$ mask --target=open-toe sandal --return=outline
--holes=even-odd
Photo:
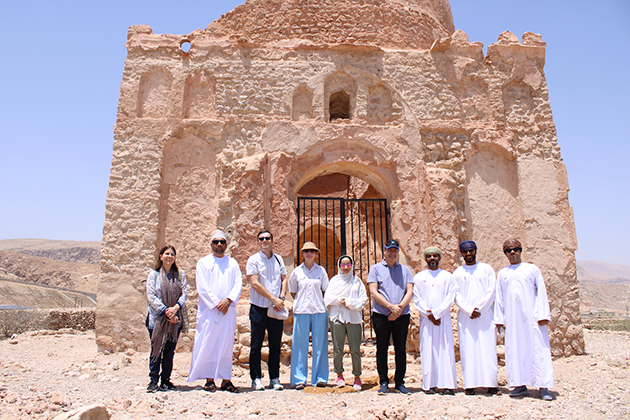
[[[226,391],[233,393],[237,393],[239,392],[237,388],[235,387],[231,381],[228,381],[221,386],[221,390]]]
[[[217,387],[214,381],[212,380],[208,380],[203,387],[204,390],[208,392],[215,392],[217,389]]]

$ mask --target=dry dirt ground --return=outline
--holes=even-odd
[[[25,333],[12,340],[0,340],[0,419],[51,419],[64,411],[96,403],[105,404],[114,419],[195,419],[202,418],[225,419],[279,419],[290,418],[313,419],[431,419],[454,418],[487,419],[611,419],[630,418],[630,333],[584,331],[588,354],[554,361],[556,387],[552,390],[557,400],[547,403],[538,398],[538,392],[533,390],[528,398],[512,399],[506,395],[507,389],[502,387],[504,395],[491,397],[483,395],[467,396],[459,389],[455,396],[426,395],[420,391],[420,364],[414,361],[408,365],[407,385],[414,392],[409,396],[390,394],[380,397],[373,386],[366,385],[361,393],[341,392],[336,388],[274,391],[251,391],[248,372],[236,366],[234,382],[241,390],[240,395],[223,392],[208,393],[202,390],[202,381],[186,384],[185,377],[189,369],[190,353],[176,353],[173,380],[180,392],[145,393],[148,380],[147,353],[105,355],[97,353],[93,332],[81,333],[70,331],[51,332],[46,331]],[[368,354],[363,358],[364,378],[374,377],[374,357]],[[288,383],[288,371],[284,366],[281,381]],[[500,367],[500,381],[504,383],[505,371]],[[371,354],[374,350],[368,347],[366,353]],[[349,359],[344,366],[350,367]]]

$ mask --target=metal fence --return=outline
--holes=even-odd
[[[389,223],[389,212],[386,199],[354,199],[311,197],[298,197],[297,213],[298,217],[297,236],[297,265],[303,261],[300,249],[305,242],[310,241],[315,243],[320,250],[317,262],[325,268],[330,278],[337,273],[336,262],[340,256],[346,254],[351,256],[355,263],[355,275],[359,277],[366,283],[370,266],[383,259],[383,246],[389,237],[390,228]],[[371,299],[368,300],[367,314],[371,313]]]

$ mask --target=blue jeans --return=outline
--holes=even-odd
[[[328,353],[328,320],[327,313],[320,313],[316,314],[294,314],[293,340],[291,358],[291,385],[294,386],[299,383],[306,384],[308,372],[308,359],[309,333],[311,333],[312,343],[312,361],[311,384],[315,385],[319,382],[327,382],[329,374]]]

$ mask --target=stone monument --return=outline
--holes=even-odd
[[[518,237],[524,243],[524,260],[538,264],[545,278],[552,308],[550,336],[554,357],[580,354],[584,350],[574,252],[577,247],[573,213],[568,201],[568,181],[557,140],[544,73],[546,45],[537,34],[527,32],[520,39],[506,31],[483,53],[483,45],[455,28],[448,0],[249,0],[209,25],[186,35],[153,34],[149,26],[130,26],[120,94],[104,227],[96,325],[97,342],[101,351],[148,350],[149,340],[143,323],[146,312],[145,282],[160,246],[169,243],[178,249],[178,265],[186,271],[191,285],[191,322],[195,314],[194,272],[196,260],[209,253],[209,233],[220,227],[228,233],[230,252],[244,268],[248,256],[257,251],[255,236],[263,227],[273,229],[277,253],[283,256],[289,269],[296,264],[298,237],[297,196],[335,196],[386,199],[389,214],[387,235],[401,240],[403,261],[417,271],[422,267],[422,250],[431,244],[444,250],[443,268],[453,270],[459,263],[458,242],[472,238],[479,244],[479,259],[499,269],[508,263],[500,248],[505,238]],[[184,336],[180,342],[189,347],[192,336]]]

